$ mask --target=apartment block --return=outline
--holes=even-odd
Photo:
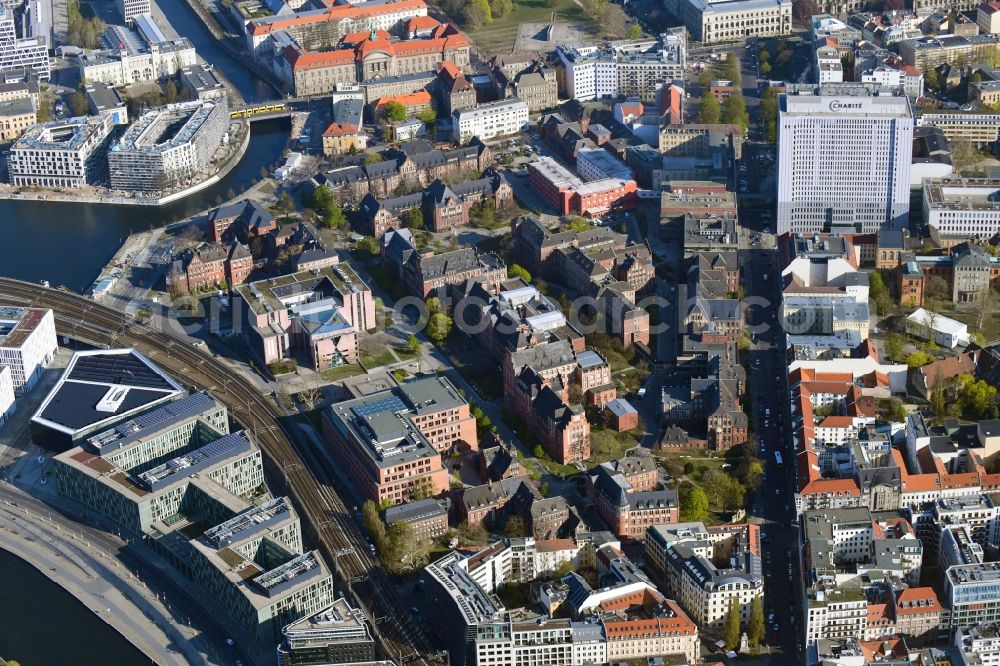
[[[484,141],[500,136],[519,134],[527,126],[529,110],[527,103],[517,97],[480,104],[475,106],[457,109],[452,114],[452,140],[457,144],[464,144],[474,137]]]
[[[106,159],[105,146],[113,126],[110,116],[96,116],[53,121],[32,126],[11,148],[8,158],[8,171],[11,184],[17,187],[29,186],[63,189],[79,188],[97,182],[103,178],[106,172]]]

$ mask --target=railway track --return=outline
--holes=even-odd
[[[261,392],[233,372],[231,368],[172,334],[135,322],[129,314],[94,302],[70,292],[0,277],[0,304],[51,308],[54,312],[57,333],[86,343],[116,347],[135,347],[169,372],[194,388],[211,392],[254,438],[273,471],[280,474],[286,494],[292,498],[307,530],[332,569],[373,620],[372,627],[388,658],[429,666],[438,662],[428,657],[435,653],[425,633],[412,619],[385,572],[367,552],[367,543],[344,503],[334,490],[329,473],[315,462],[313,454],[292,420]],[[311,467],[304,464],[305,459],[314,463]]]

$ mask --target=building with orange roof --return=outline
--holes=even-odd
[[[386,108],[391,103],[397,103],[403,106],[406,111],[408,116],[414,116],[418,115],[423,111],[432,108],[432,99],[430,93],[426,90],[422,90],[416,92],[399,95],[387,96],[381,98],[376,101],[373,107],[373,113],[376,118],[382,118]]]
[[[267,59],[271,37],[283,32],[306,50],[319,50],[332,48],[346,35],[357,31],[374,29],[392,31],[402,27],[409,20],[416,17],[427,17],[427,6],[424,0],[368,0],[351,4],[334,5],[324,8],[251,19],[245,24],[245,39],[247,48],[258,57]]]
[[[683,655],[689,663],[698,662],[700,655],[700,644],[697,626],[675,601],[666,599],[657,592],[650,592],[642,604],[625,607],[610,608],[602,604],[601,609],[607,644],[609,661],[655,657],[671,654]]]
[[[895,605],[894,609],[896,632],[905,637],[908,643],[915,646],[934,644],[938,639],[938,633],[942,618],[943,608],[934,589],[930,587],[910,587],[897,592],[893,590]]]
[[[279,74],[296,96],[328,94],[337,83],[355,83],[393,77],[403,77],[428,72],[433,73],[438,63],[449,61],[461,70],[469,68],[471,44],[466,36],[451,24],[441,24],[428,17],[422,17],[437,24],[432,32],[418,31],[404,39],[396,39],[387,30],[373,29],[345,33],[330,49],[311,48],[300,43],[285,45],[281,53]]]

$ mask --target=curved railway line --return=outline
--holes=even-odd
[[[314,476],[303,462],[303,457],[313,458],[294,421],[266,396],[222,362],[171,334],[134,321],[129,314],[94,302],[71,292],[0,277],[0,304],[51,308],[54,312],[57,334],[88,343],[116,347],[135,347],[173,375],[193,387],[211,392],[254,438],[267,461],[272,482],[277,473],[284,485],[283,492],[292,498],[308,533],[342,583],[348,588],[373,621],[372,627],[388,658],[411,664],[436,664],[433,647],[398,597],[394,586],[376,560],[369,555],[367,543],[346,506],[332,487],[329,472],[313,466]]]

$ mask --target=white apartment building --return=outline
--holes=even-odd
[[[44,370],[53,360],[58,349],[58,345],[52,310],[32,308],[2,307],[0,311],[0,366],[7,366],[10,370],[13,390],[19,394],[29,390],[34,386]]]
[[[48,51],[48,35],[43,35],[23,38],[17,36],[13,12],[0,4],[0,73],[24,69],[30,69],[39,80],[47,81],[50,77],[50,63]]]
[[[101,82],[113,86],[125,86],[135,83],[146,82],[174,76],[184,68],[197,65],[197,54],[190,41],[183,37],[175,40],[152,43],[140,49],[95,51],[86,53],[78,59],[78,67],[81,78],[91,82]]]
[[[575,46],[559,45],[557,52],[565,71],[565,83],[567,97],[581,101],[622,95],[647,100],[654,99],[658,84],[671,82],[684,77],[686,65],[686,35],[684,29],[674,28],[655,39],[608,42],[605,46]]]
[[[462,145],[474,137],[485,140],[500,136],[520,133],[528,122],[529,108],[527,103],[517,98],[510,98],[455,110],[452,117],[453,127],[453,140]]]
[[[131,125],[119,141],[109,149],[108,159],[111,188],[128,191],[162,191],[173,188],[207,168],[214,153],[226,140],[230,121],[227,102],[223,99],[211,101],[203,100],[171,105],[145,113]]]
[[[827,230],[873,233],[884,227],[900,228],[906,224],[909,208],[913,131],[913,115],[906,96],[870,96],[863,87],[852,94],[842,85],[837,95],[823,94],[823,88],[816,88],[813,94],[804,91],[780,96],[779,104],[779,165],[777,233],[810,233]]]
[[[127,25],[133,24],[135,17],[142,14],[151,14],[151,0],[117,0],[118,10]]]
[[[100,176],[98,169],[105,143],[114,125],[109,116],[90,116],[50,122],[33,126],[12,146],[8,159],[9,180],[13,186],[33,186],[55,188],[77,188],[93,182]]]
[[[816,74],[816,79],[819,84],[830,83],[838,83],[843,82],[843,66],[839,52],[836,48],[828,46],[823,46],[816,49],[814,61],[814,67]]]
[[[923,184],[923,198],[924,222],[937,229],[944,236],[957,236],[990,238],[1000,230],[1000,179],[946,178],[939,179],[926,179]]]
[[[699,627],[722,628],[732,600],[736,599],[742,622],[748,622],[753,599],[764,593],[764,580],[761,569],[759,527],[755,525],[731,525],[708,528],[701,522],[651,526],[646,530],[645,553],[648,561],[664,573],[669,584],[668,596],[673,596]],[[717,546],[730,553],[729,567],[718,567],[713,559]]]
[[[961,666],[1000,666],[1000,625],[994,622],[973,626],[960,627],[956,629],[954,637],[954,644],[961,660]]]
[[[784,35],[792,31],[792,0],[666,0],[666,8],[681,19],[696,41],[707,43],[742,41],[751,36],[764,37]]]
[[[10,367],[5,365],[0,365],[0,427],[2,427],[15,409],[15,395]]]

